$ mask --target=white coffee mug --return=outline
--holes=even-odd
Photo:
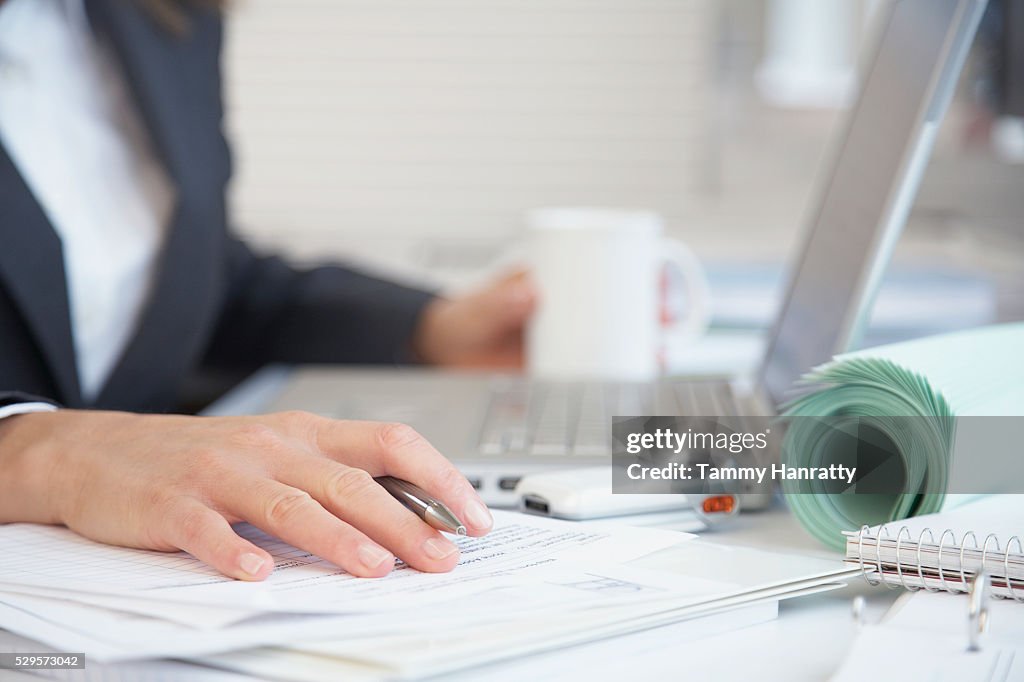
[[[631,381],[646,381],[656,378],[662,370],[663,344],[665,333],[696,335],[705,330],[709,316],[709,285],[697,259],[683,243],[663,237],[663,220],[654,212],[595,208],[543,208],[528,213],[528,257],[533,278],[539,290],[539,303],[527,333],[528,368],[532,376],[546,379],[565,380],[589,379]],[[665,323],[666,300],[672,281],[681,283],[686,312],[671,323]],[[679,277],[665,277],[666,265],[679,272]]]

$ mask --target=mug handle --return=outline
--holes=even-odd
[[[696,338],[705,332],[709,326],[711,314],[711,288],[704,269],[699,260],[690,248],[682,242],[674,239],[662,238],[661,243],[665,269],[662,270],[662,324],[664,333],[672,332],[686,339]],[[673,280],[668,275],[667,267],[676,270],[682,283],[682,292],[685,300],[684,312],[680,315],[679,306],[674,311],[670,305],[671,295],[669,289]]]

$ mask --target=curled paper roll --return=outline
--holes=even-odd
[[[783,462],[790,466],[829,466],[835,463],[858,467],[855,483],[839,488],[830,481],[812,480],[782,480],[782,489],[790,506],[802,525],[820,541],[838,550],[845,546],[844,532],[942,509],[954,439],[955,420],[945,400],[926,391],[927,382],[886,361],[853,360],[821,368],[807,378],[824,387],[792,403],[786,411],[787,425],[782,451]]]
[[[783,413],[786,427],[781,456],[786,466],[823,467],[840,464],[858,469],[852,483],[829,480],[782,480],[782,489],[795,516],[811,534],[830,547],[841,550],[845,545],[844,533],[939,510],[970,497],[999,492],[1024,492],[1024,459],[1017,454],[1024,439],[1024,368],[1019,349],[1024,347],[1024,325],[1016,324],[952,334],[847,354],[813,370],[802,381],[809,391],[789,404]]]

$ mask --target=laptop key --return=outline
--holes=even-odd
[[[552,385],[548,389],[543,397],[536,415],[536,428],[532,435],[529,451],[531,455],[542,455],[555,456],[568,454],[569,445],[566,424],[568,420],[569,410],[570,393],[565,387]]]
[[[529,439],[526,426],[520,423],[509,428],[505,433],[505,452],[509,454],[517,454],[525,452],[527,448],[527,443]]]
[[[572,441],[572,454],[583,456],[605,455],[609,450],[610,429],[611,421],[606,405],[604,393],[601,386],[590,384],[583,388],[578,397],[578,416],[574,435]]]
[[[478,450],[480,454],[489,456],[500,455],[504,453],[503,437],[501,433],[495,433],[482,438],[478,446]]]

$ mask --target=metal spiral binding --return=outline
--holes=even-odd
[[[1016,535],[1009,538],[1004,548],[995,534],[988,534],[980,546],[975,532],[967,531],[959,544],[953,529],[944,529],[938,539],[936,565],[939,587],[928,585],[934,578],[925,576],[922,560],[922,550],[925,542],[932,546],[936,544],[934,530],[925,527],[915,538],[908,525],[901,526],[894,534],[889,525],[883,525],[875,535],[865,524],[857,534],[857,562],[865,582],[874,586],[881,584],[892,590],[902,588],[911,591],[924,589],[930,592],[968,592],[975,574],[984,571],[992,575],[1000,575],[996,569],[1002,568],[1000,577],[1005,580],[1007,594],[997,595],[1024,603],[1024,590],[1015,585],[1010,578],[1010,551],[1015,548],[1018,554],[1024,554],[1024,542]],[[895,543],[894,578],[891,569],[887,577],[881,551],[883,542]],[[900,558],[901,552],[915,544],[916,571],[906,571]],[[972,550],[982,552],[978,572],[969,573],[966,568],[965,553]],[[874,559],[866,556],[865,540],[874,542]],[[950,579],[950,569],[943,567],[943,558],[956,567],[954,574],[960,580]],[[919,584],[911,584],[908,579],[917,577]]]
[[[932,588],[928,586],[928,583],[923,574],[923,569],[921,553],[923,545],[921,541],[925,533],[928,533],[930,544],[934,544],[934,535],[930,528],[927,527],[921,531],[918,540],[916,554],[917,573],[922,587],[927,591],[932,592],[937,592],[941,588]],[[939,563],[940,579],[942,575],[941,560]],[[941,548],[940,550],[940,559],[941,557]]]
[[[969,535],[972,541],[972,549],[977,550],[977,537],[973,531],[967,531],[964,536],[963,540],[960,545],[959,561],[961,585],[966,585],[968,580],[965,574],[964,563],[964,552],[966,548],[966,542]],[[941,555],[939,559],[941,562]]]
[[[857,535],[858,545],[857,557],[861,574],[869,585],[876,586],[882,581],[881,579],[875,580],[871,579],[875,575],[881,575],[880,568],[877,574],[867,572],[865,564],[863,546],[864,539],[869,533],[871,527],[863,525]],[[877,546],[877,538],[876,543]]]
[[[1006,547],[1003,557],[1004,574],[1006,577],[1006,582],[1010,597],[1016,601],[1024,602],[1024,591],[1019,595],[1009,576],[1009,563],[1010,549],[1012,544],[1016,542],[1018,554],[1024,554],[1024,546],[1018,536],[1014,535],[1007,540]]]
[[[952,529],[945,529],[940,537],[938,549],[938,569],[940,585],[940,589],[950,592],[955,592],[954,588],[947,584],[945,577],[944,569],[942,566],[942,559],[945,539],[948,534],[952,539],[952,544],[956,546],[956,537]]]
[[[904,534],[913,541],[910,531],[906,526],[902,526],[897,534],[895,551],[896,555],[896,566],[899,582],[902,587],[910,591],[917,591],[920,587],[908,585],[905,580],[902,570],[902,563],[900,555],[901,544]],[[881,544],[876,542],[876,545]],[[917,543],[920,547],[920,542]]]

